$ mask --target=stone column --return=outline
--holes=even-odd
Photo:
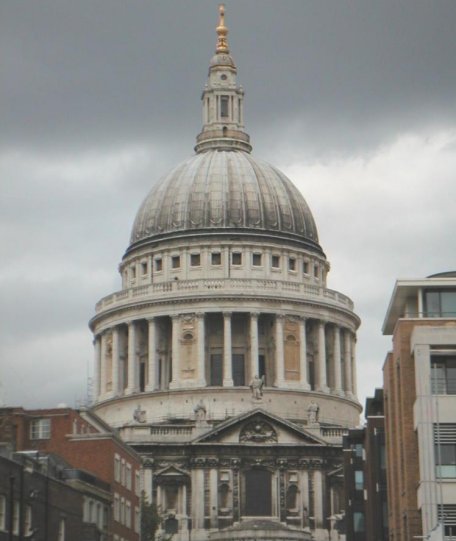
[[[224,326],[224,342],[223,353],[224,357],[223,364],[223,386],[232,387],[234,384],[232,374],[232,348],[231,325],[231,312],[223,312]]]
[[[211,468],[209,472],[210,501],[210,528],[218,528],[218,474],[217,469]]]
[[[300,488],[301,498],[302,520],[302,528],[308,526],[307,520],[310,514],[309,511],[309,480],[308,471],[302,471],[300,477]]]
[[[127,388],[125,390],[125,394],[133,394],[136,390],[136,375],[137,371],[136,360],[136,327],[134,321],[130,321],[128,324],[128,378]]]
[[[258,313],[251,313],[250,316],[250,378],[252,379],[255,375],[259,376],[258,351]]]
[[[99,400],[101,392],[101,339],[99,335],[95,335],[93,340],[94,350],[94,377],[93,375],[94,383],[94,394],[93,401],[96,402]]]
[[[120,370],[120,343],[119,328],[115,326],[112,331],[112,393],[111,393],[113,397],[120,395],[120,382],[119,378]]]
[[[204,528],[204,469],[194,469],[191,474],[192,476],[192,503],[191,507],[192,511],[193,530],[199,530]]]
[[[104,399],[106,394],[106,374],[107,370],[106,353],[106,338],[107,336],[105,331],[101,335],[101,341],[100,354],[101,358],[100,365],[100,399]]]
[[[152,318],[148,320],[148,380],[145,389],[146,392],[150,392],[155,390],[157,386],[157,362],[156,347],[157,337],[156,320]]]
[[[277,314],[275,320],[275,364],[275,386],[280,387],[284,386],[284,319],[284,315]]]
[[[171,319],[172,319],[172,341],[171,364],[171,372],[172,376],[171,381],[169,384],[169,388],[172,389],[177,388],[179,384],[179,344],[180,318],[178,315],[173,315]]]
[[[308,379],[307,351],[306,328],[306,318],[299,318],[299,328],[300,350],[300,385],[301,389],[306,390],[310,390],[310,385]]]
[[[205,313],[198,313],[197,316],[198,338],[197,344],[198,360],[198,385],[202,387],[206,386],[206,359],[205,350],[206,352],[205,343]]]
[[[340,327],[336,325],[334,329],[334,371],[335,393],[339,395],[343,395],[342,384],[342,373],[341,358],[340,335]]]
[[[350,332],[347,328],[344,331],[344,357],[345,379],[345,386],[346,384],[345,392],[348,397],[353,397],[351,360],[351,339]]]
[[[356,335],[353,334],[351,338],[351,357],[352,385],[352,391],[354,396],[356,397],[357,395],[357,382],[356,359]]]
[[[321,470],[315,470],[313,474],[314,505],[314,513],[313,511],[315,529],[320,529],[324,528],[323,503],[323,476]]]
[[[152,496],[153,492],[153,480],[152,469],[146,465],[144,468],[143,473],[144,484],[143,488],[148,501],[148,502],[152,502],[153,500]]]
[[[325,330],[326,322],[320,320],[318,323],[318,390],[326,393],[330,391],[327,385],[326,370],[326,353],[325,334]]]

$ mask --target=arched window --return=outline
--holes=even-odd
[[[230,488],[228,484],[229,483],[222,483],[219,487],[219,509],[222,511],[227,509],[231,507],[230,500]]]
[[[298,500],[297,495],[298,497],[298,489],[296,485],[293,484],[288,487],[286,498],[286,506],[287,510],[294,510],[297,508]]]

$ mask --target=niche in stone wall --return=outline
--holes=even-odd
[[[197,346],[195,337],[196,333],[196,323],[194,314],[182,316],[180,323],[181,338],[180,339],[180,359],[181,379],[194,379],[196,371],[196,348]]]
[[[287,318],[285,322],[284,333],[285,333],[284,350],[285,380],[298,381],[300,377],[299,366],[299,329],[298,320]]]

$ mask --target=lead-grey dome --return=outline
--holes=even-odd
[[[179,165],[157,182],[143,202],[137,214],[132,231],[129,250],[148,243],[173,237],[235,234],[242,235],[283,238],[297,242],[316,252],[321,253],[316,225],[309,207],[300,192],[284,174],[269,164],[254,159],[250,154],[240,151],[211,150],[196,155]]]

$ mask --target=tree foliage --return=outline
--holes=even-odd
[[[147,496],[143,490],[141,497],[141,541],[154,541],[156,532],[161,522],[161,518],[157,508],[156,504],[148,501]]]

